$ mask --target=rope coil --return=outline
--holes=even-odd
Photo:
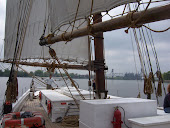
[[[73,127],[78,127],[79,125],[79,119],[78,121],[79,117],[80,116],[65,116],[62,121],[62,125],[61,123],[62,126]]]
[[[153,92],[152,82],[153,80],[153,73],[151,72],[150,71],[148,79],[145,74],[144,78],[145,76],[144,81],[144,93],[147,94],[152,94]]]
[[[162,96],[162,84],[163,80],[162,79],[161,72],[159,71],[156,72],[157,77],[159,80],[158,81],[157,94],[158,96]]]

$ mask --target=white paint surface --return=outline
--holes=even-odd
[[[149,117],[137,118],[130,119],[128,120],[131,124],[132,122],[132,128],[170,128],[170,114],[166,114],[168,115],[156,116]]]
[[[157,115],[157,106],[156,101],[152,100],[141,99],[135,98],[116,98],[114,99],[110,99],[92,100],[80,101],[80,128],[113,128],[113,124],[111,123],[113,120],[114,111],[114,107],[119,106],[121,106],[125,111],[125,121],[127,125],[131,127],[131,126],[127,120],[127,119],[132,118],[142,117],[155,116]],[[119,111],[120,110],[122,114],[122,122],[124,117],[123,110],[120,107]],[[125,128],[125,126],[126,125],[122,124],[122,128]]]
[[[41,91],[42,95],[42,98],[41,103],[45,111],[48,113],[47,109],[47,105],[48,101],[50,101],[52,106],[51,113],[49,114],[48,115],[52,122],[56,122],[56,119],[60,117],[64,117],[68,107],[70,103],[74,105],[71,105],[75,107],[75,104],[73,99],[65,95],[59,93],[54,90],[43,90]],[[78,115],[79,111],[75,111],[77,112],[72,112],[73,115]],[[68,114],[70,114],[69,111]],[[62,104],[63,103],[65,104]]]

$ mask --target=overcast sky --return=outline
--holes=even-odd
[[[126,29],[120,29],[122,30],[118,30],[104,33],[105,52],[106,64],[108,66],[109,70],[108,71],[108,75],[111,71],[111,69],[114,69],[114,72],[117,73],[136,72],[135,67],[134,57],[130,35],[130,31],[128,35],[123,31]],[[158,55],[158,58],[162,72],[165,72],[170,71],[170,29],[169,31],[162,33],[152,33],[155,45],[156,50]],[[5,26],[5,6],[6,0],[0,0],[0,52],[3,52],[1,51],[3,44]],[[149,25],[151,28],[157,30],[162,30],[167,28],[170,27],[170,20],[166,20],[166,21],[157,22]],[[140,65],[136,48],[136,45],[134,45],[136,62],[137,62],[138,72],[140,71]],[[154,73],[156,70],[155,65],[156,61],[152,61],[153,69],[154,67]],[[149,46],[150,52],[151,60],[154,60],[153,55],[151,51],[151,49]],[[32,70],[32,68],[27,68],[28,71]],[[0,70],[2,67],[2,65],[0,65]],[[0,53],[1,56],[3,54],[1,53]]]

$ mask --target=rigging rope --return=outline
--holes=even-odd
[[[88,37],[88,47],[89,53],[88,51],[89,55],[89,68],[88,66],[89,70],[88,68],[89,74],[89,82],[88,83],[90,95],[90,100],[91,98],[91,86],[92,88],[91,84],[92,86],[91,81],[91,40],[89,36]],[[89,22],[90,22],[90,21],[89,20]]]
[[[137,65],[135,56],[134,45],[132,38],[132,35],[130,30],[130,34],[132,45],[133,53],[135,65],[136,73],[137,75]],[[138,88],[138,92],[139,92],[137,96],[137,98],[141,98],[140,91],[139,82],[137,77]],[[141,65],[143,72],[144,74],[144,70],[142,64]]]
[[[80,4],[80,0],[78,2],[76,13],[75,18],[73,24],[72,30],[71,31],[71,35],[68,41],[70,41],[72,37],[73,29],[74,29],[77,16]],[[64,33],[63,34],[63,38],[65,38]],[[66,41],[66,43],[67,43],[67,42]]]
[[[67,83],[64,77],[59,68],[58,69],[58,70],[60,74],[60,75],[64,81],[64,82],[68,89],[71,95],[71,96],[76,104],[76,105],[78,108],[79,110],[79,105],[77,101],[72,94],[70,88],[69,88]]]
[[[141,28],[143,36],[143,37],[145,44],[146,49],[149,61],[150,68],[151,74],[152,72],[152,77],[155,91],[155,93],[158,105],[159,105],[158,96],[156,90],[155,82],[153,72],[152,66],[150,58],[149,51],[147,46],[146,37],[145,39],[143,28]]]
[[[24,69],[20,66],[17,67],[19,68],[25,72],[34,79],[35,79],[44,84],[47,86],[47,84],[41,80],[36,76],[34,75],[32,75],[29,73]]]
[[[167,28],[163,30],[154,30],[149,27],[145,25],[141,25],[148,29],[154,32],[158,32],[159,33],[167,31],[170,29],[170,27]]]
[[[84,100],[85,100],[84,96],[83,96],[77,87],[72,79],[68,73],[65,68],[62,68],[65,73],[70,80],[72,84],[76,89],[82,98]],[[56,60],[57,60],[58,64],[61,65],[61,63],[56,55],[55,51],[51,48],[49,46],[49,52],[52,58]]]
[[[159,83],[159,92],[158,89],[156,93],[156,89],[154,77],[152,67],[149,53],[145,37],[143,30],[143,29],[144,28],[139,28],[139,31],[141,38],[142,42],[146,42],[144,43],[146,44],[142,43],[143,49],[147,59],[146,59],[148,63],[149,70],[150,70],[149,76],[147,79],[147,77],[144,73],[144,93],[147,94],[148,98],[152,98],[150,97],[151,95],[151,93],[153,93],[152,83],[153,81],[155,92],[155,93],[158,105],[159,105],[158,96],[158,92],[159,94],[161,93],[160,89],[161,85]],[[128,33],[128,29],[131,27],[131,28],[142,27],[140,26],[135,26],[138,20],[140,20],[141,17],[143,17],[143,16],[147,9],[148,8],[151,1],[151,0],[150,1],[149,3],[145,9],[144,13],[143,14],[143,15],[140,16],[140,18],[135,21],[132,21],[132,17],[133,13],[132,11],[130,15],[129,13],[129,17],[127,14],[127,18],[128,16],[131,23],[131,25],[132,26],[128,27],[127,31],[126,29],[125,32]],[[140,57],[141,57],[141,52],[139,51],[140,47],[137,37],[137,35],[135,29],[133,29],[134,34],[137,45],[139,57]],[[131,10],[130,8],[130,4],[129,6],[129,10]],[[141,32],[142,33],[143,36],[141,36]],[[140,62],[142,59],[140,58]],[[145,44],[145,49],[144,47]],[[138,7],[139,9],[139,6]],[[141,29],[141,31],[140,30]]]
[[[141,24],[140,26],[136,24],[140,19],[141,21],[141,19],[145,14],[148,8],[152,1],[153,0],[150,0],[148,4],[145,9],[141,15],[138,19],[134,21],[133,18],[133,13],[137,11],[137,10],[132,11],[127,14],[127,18],[131,24],[130,25],[127,30],[124,31],[127,33],[129,32],[127,31],[131,28],[138,28],[143,26]],[[130,6],[130,5],[129,4],[129,6]],[[138,5],[138,7],[139,7],[139,6]]]
[[[166,95],[166,91],[164,85],[162,76],[160,68],[158,59],[156,51],[154,44],[154,42],[152,37],[151,30],[149,34],[147,30],[148,29],[145,29],[148,36],[149,41],[152,49],[153,54],[155,58],[157,70],[156,74],[158,79],[158,83],[157,92],[158,96],[162,96],[162,91],[161,84],[163,84],[164,92]],[[150,37],[149,35],[150,33]]]
[[[155,54],[154,53],[155,56],[157,67],[158,72],[160,72],[160,74],[161,75],[157,76],[159,80],[160,81],[161,81],[163,85],[164,93],[166,96],[166,91],[163,80],[161,71],[158,59],[156,49],[154,45],[153,37],[152,36],[151,31],[149,31],[150,33],[151,38],[151,42],[150,42],[152,47]],[[147,31],[147,30],[146,29],[146,31]]]
[[[65,73],[70,80],[72,84],[75,88],[79,94],[82,98],[84,100],[85,99],[83,95],[81,93],[77,86],[76,86],[74,82],[66,70],[67,69],[62,68]],[[55,51],[51,48],[49,46],[49,52],[52,58],[56,60],[57,60],[58,64],[61,65],[61,63],[56,55]],[[79,106],[78,103],[74,97],[73,96],[70,90],[64,77],[59,68],[58,69],[59,71],[61,76],[63,79],[70,93],[78,108],[79,110]]]

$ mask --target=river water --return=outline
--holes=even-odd
[[[106,80],[106,85],[108,92],[108,94],[121,97],[137,97],[137,96],[140,90],[141,96],[142,98],[146,98],[146,95],[144,95],[143,90],[143,80],[139,81],[133,80]],[[19,97],[23,95],[22,94],[30,88],[30,85],[32,78],[28,78],[18,77],[19,95]],[[0,110],[2,107],[3,101],[5,93],[6,87],[6,83],[8,79],[7,77],[0,77]],[[81,89],[88,89],[88,80],[86,79],[74,79],[79,85]],[[163,96],[161,97],[159,97],[159,105],[162,106],[163,104],[163,100],[165,96],[164,93],[164,91],[162,91]],[[156,98],[155,94],[152,94],[152,99],[156,100]],[[165,87],[166,90],[168,83],[164,83]],[[157,81],[156,84],[157,86]],[[57,84],[57,81],[56,82]]]

